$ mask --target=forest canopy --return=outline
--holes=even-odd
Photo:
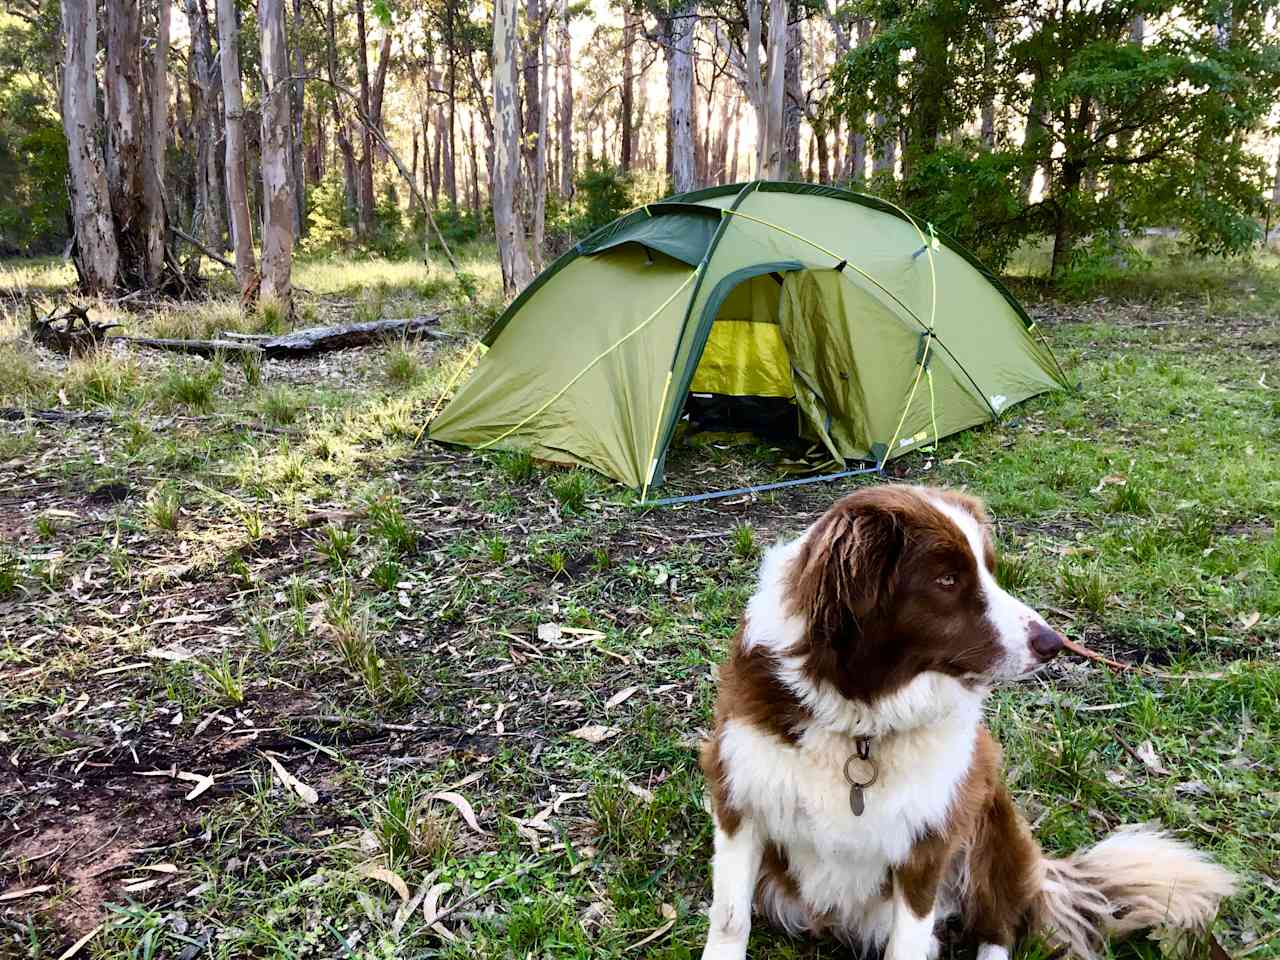
[[[230,253],[242,288],[255,290],[284,250],[268,209],[289,229],[289,257],[340,249],[413,257],[496,233],[508,289],[519,288],[558,251],[631,206],[676,191],[760,177],[833,183],[890,197],[971,247],[998,270],[1024,242],[1049,242],[1054,274],[1123,251],[1142,230],[1169,230],[1196,253],[1235,254],[1257,243],[1280,196],[1275,137],[1280,60],[1273,0],[985,2],[886,0],[646,0],[631,4],[532,0],[463,5],[450,0],[127,0],[123,2],[8,0],[0,17],[0,256],[74,253],[87,287],[182,286],[205,257]],[[85,205],[68,201],[97,163],[112,207],[110,229],[94,229]],[[85,250],[110,235],[122,252],[99,280],[86,279]],[[143,184],[158,173],[161,204],[150,203]]]

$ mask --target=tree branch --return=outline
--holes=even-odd
[[[413,198],[419,203],[453,270],[458,273],[460,269],[425,199],[419,191],[412,175],[380,129],[370,120],[361,107],[359,96],[351,90],[327,78],[311,75],[295,75],[284,78],[285,82],[297,80],[322,82],[352,100],[356,116],[368,132],[377,140],[391,158],[409,187]]]

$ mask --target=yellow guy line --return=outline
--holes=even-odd
[[[642,491],[641,502],[647,501],[647,494],[656,466],[656,447],[661,427],[664,419],[663,415],[672,378],[672,371],[669,369],[659,403],[649,454],[648,466]]]
[[[478,339],[447,383],[434,405],[429,415],[415,437],[414,446],[418,443],[428,426],[435,418],[450,391],[481,347],[482,341]]]
[[[644,320],[629,332],[625,334],[593,359],[559,391],[527,417],[500,435],[474,448],[478,450],[485,449],[499,442],[519,430],[544,412],[570,389],[598,363],[626,341],[638,333],[669,306],[684,289],[698,276],[703,268],[699,267],[654,311]]]
[[[879,466],[882,471],[898,439],[915,395],[926,366],[932,339],[932,331],[927,331],[926,342],[913,384],[895,431]]]

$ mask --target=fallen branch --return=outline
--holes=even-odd
[[[234,354],[238,355],[259,354],[263,351],[249,344],[227,340],[199,340],[113,336],[111,340],[128,343],[132,345],[209,357],[221,354]]]
[[[1135,665],[1125,663],[1111,659],[1069,639],[1064,638],[1063,643],[1064,648],[1086,659],[1104,664],[1120,671],[1140,669]]]
[[[419,203],[451,266],[456,274],[460,269],[424,197],[419,190],[415,179],[379,127],[363,111],[360,98],[351,90],[325,77],[301,74],[288,77],[288,81],[310,81],[323,83],[352,100],[357,118],[371,136],[376,139],[395,164],[409,188],[413,197]]]
[[[235,272],[235,265],[210,249],[198,240],[177,227],[170,225],[168,230],[176,236],[194,247],[207,257],[213,260],[228,270]]]
[[[1179,674],[1155,670],[1144,664],[1135,664],[1115,660],[1098,653],[1071,640],[1064,638],[1064,648],[1084,658],[1107,666],[1120,671],[1132,671],[1159,679],[1169,680],[1220,679],[1225,675],[1220,671],[1202,672]]]
[[[399,320],[379,320],[303,329],[256,343],[266,357],[276,359],[365,345],[392,336],[421,336],[436,339],[451,339],[451,336],[436,329],[440,319],[438,314]]]
[[[0,420],[15,422],[31,419],[47,422],[105,421],[111,419],[108,414],[97,412],[89,412],[50,410],[25,410],[20,408],[0,407]]]
[[[439,339],[452,339],[451,335],[438,330],[439,314],[400,320],[381,320],[308,328],[277,336],[229,334],[220,339],[198,340],[117,336],[109,338],[135,345],[204,356],[213,356],[218,354],[259,355],[269,359],[288,359],[317,353],[362,346],[394,336]]]

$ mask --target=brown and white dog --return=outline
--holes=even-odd
[[[1105,937],[1157,925],[1198,927],[1208,923],[1233,886],[1231,875],[1191,848],[1150,829],[1128,828],[1065,860],[1044,857],[1002,781],[1000,748],[982,722],[982,704],[993,682],[1031,674],[1061,650],[1063,640],[1036,612],[1004,591],[994,579],[994,551],[981,502],[957,492],[889,485],[863,490],[838,501],[800,537],[769,549],[729,659],[721,667],[714,732],[701,753],[715,820],[712,908],[704,960],[745,958],[753,909],[791,933],[831,934],[861,948],[884,948],[886,960],[931,960],[939,949],[934,927],[953,915],[980,946],[977,960],[1005,960],[1017,934],[1036,931],[1086,960],[1095,957]]]

